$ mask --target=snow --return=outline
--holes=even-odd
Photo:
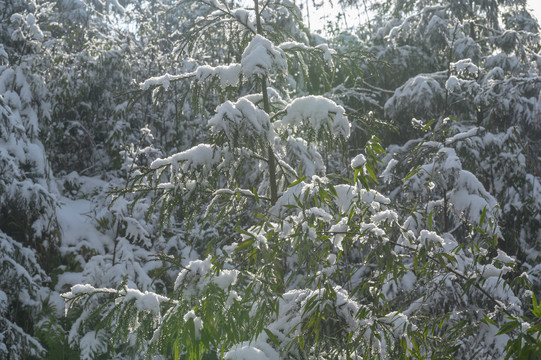
[[[224,305],[225,308],[228,309],[233,305],[236,300],[238,302],[242,300],[242,299],[235,290],[231,290],[229,293],[228,297],[225,302]]]
[[[446,82],[445,87],[448,91],[453,92],[459,92],[461,89],[460,82],[458,78],[454,76],[450,76],[448,80]]]
[[[477,75],[479,70],[478,66],[473,63],[471,59],[467,58],[469,59],[463,59],[455,63],[451,63],[451,67],[455,68],[458,72],[467,72],[475,76]]]
[[[275,69],[280,72],[284,72],[287,71],[287,61],[284,53],[280,48],[273,45],[271,41],[258,34],[252,39],[250,43],[245,49],[242,55],[241,64],[243,74],[249,77],[256,76],[268,76],[271,74],[271,70]]]
[[[187,150],[173,155],[167,158],[154,160],[149,167],[152,169],[156,169],[168,165],[177,165],[179,162],[184,161],[193,168],[200,166],[209,166],[217,163],[220,158],[220,151],[209,144],[200,144]]]
[[[393,176],[392,172],[394,168],[399,162],[394,158],[387,163],[386,167],[380,176],[382,177],[385,183],[389,183],[392,179],[392,175]]]
[[[350,134],[350,124],[345,114],[344,108],[331,100],[321,96],[307,96],[294,99],[285,109],[286,115],[279,121],[275,122],[275,126],[279,127],[288,126],[297,127],[303,125],[307,125],[316,132],[322,129],[329,130],[333,135],[348,138]]]
[[[212,282],[215,284],[224,291],[225,291],[232,285],[236,283],[237,279],[238,276],[240,272],[237,270],[222,270],[217,275],[212,278]]]
[[[165,75],[150,78],[146,80],[142,83],[140,85],[141,90],[147,91],[150,87],[155,86],[161,86],[165,89],[167,90],[169,86],[171,81],[177,80],[184,77],[181,75],[177,75],[163,74]]]
[[[443,246],[445,242],[444,239],[435,232],[427,230],[422,230],[419,235],[418,242],[424,246],[431,247],[430,245],[431,243],[436,244],[440,246]]]
[[[241,98],[236,102],[227,101],[216,108],[216,114],[210,119],[208,123],[212,131],[216,133],[220,131],[224,132],[226,136],[232,144],[236,143],[238,139],[243,137],[248,138],[264,139],[271,143],[276,135],[271,125],[269,115],[262,110],[256,107],[252,102],[245,98]]]
[[[346,235],[349,228],[348,224],[348,220],[347,218],[343,218],[336,224],[332,225],[329,229],[329,233],[332,234],[333,242],[333,246],[340,251],[344,251],[343,250],[342,242]]]
[[[107,350],[107,341],[108,337],[103,329],[96,331],[90,331],[85,334],[80,340],[79,344],[81,351],[81,359],[86,360],[91,360],[95,358],[97,353],[98,354]]]
[[[231,14],[241,23],[248,27],[253,33],[256,33],[256,27],[254,22],[252,18],[253,18],[253,14],[252,12],[242,8],[239,8],[232,10]]]
[[[459,133],[445,140],[445,143],[447,146],[456,142],[464,140],[474,136],[476,136],[483,132],[484,132],[485,129],[481,127],[474,127],[469,130],[468,131]]]
[[[386,115],[392,118],[400,116],[403,112],[404,107],[410,109],[414,116],[421,116],[425,119],[432,117],[433,109],[435,104],[440,103],[445,96],[445,92],[439,82],[436,76],[424,74],[420,74],[406,81],[404,85],[395,90],[394,94],[388,99],[384,106],[384,110]]]
[[[266,343],[261,341],[256,341],[252,343],[248,342],[244,342],[236,345],[231,349],[224,355],[224,359],[229,360],[279,360],[280,358],[279,353]]]
[[[146,291],[142,292],[137,289],[132,289],[128,288],[120,292],[125,294],[124,302],[128,302],[134,300],[136,308],[140,311],[147,311],[152,313],[155,315],[160,315],[160,306],[161,302],[170,300],[168,298],[152,292]]]
[[[352,169],[358,169],[362,167],[366,162],[366,159],[364,155],[362,154],[360,154],[351,160],[351,161],[350,165]]]
[[[355,199],[358,197],[357,187],[344,184],[334,185],[337,195],[334,201],[339,208],[342,213],[346,213],[349,212],[350,208],[354,206]]]
[[[193,321],[195,333],[195,340],[199,340],[201,339],[201,335],[200,333],[203,328],[203,322],[201,318],[197,316],[193,310],[191,310],[185,314],[183,318],[185,322],[188,322],[191,318]]]
[[[82,199],[78,200],[71,200],[67,198],[62,198],[62,204],[57,210],[57,219],[60,227],[62,242],[59,250],[64,254],[76,252],[85,248],[103,254],[108,246],[112,245],[111,239],[96,229],[96,225],[91,217],[94,210],[94,204],[87,200]]]
[[[231,64],[229,65],[224,65],[213,67],[208,65],[204,65],[197,68],[195,72],[195,77],[200,81],[204,81],[210,78],[217,77],[219,80],[221,88],[224,89],[229,86],[237,86],[241,72],[241,64]]]
[[[379,224],[383,222],[389,222],[387,223],[397,222],[398,220],[398,215],[395,211],[391,210],[385,210],[374,214],[371,217],[371,221],[375,224]]]
[[[192,261],[187,265],[185,269],[180,272],[177,277],[174,288],[175,290],[181,285],[188,273],[197,274],[204,276],[210,271],[211,265],[211,260],[210,256],[203,260],[199,259]]]

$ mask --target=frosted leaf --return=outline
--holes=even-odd
[[[150,235],[140,222],[130,217],[125,217],[124,219],[126,223],[126,237],[134,241],[138,241],[142,242],[145,247],[150,248],[152,245],[150,238]]]

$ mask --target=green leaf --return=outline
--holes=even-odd
[[[433,119],[429,121],[422,129],[423,132],[426,132],[429,127],[432,126],[432,125],[435,121],[435,119]]]
[[[537,318],[541,317],[541,303],[539,304],[538,304],[534,293],[532,293],[532,298],[533,308],[532,312]]]
[[[496,322],[495,322],[486,315],[483,315],[486,322],[486,323],[496,326],[498,326]]]
[[[244,249],[249,247],[255,242],[255,238],[251,238],[240,244],[235,250],[235,252],[239,252]]]
[[[255,199],[256,203],[259,203],[259,197],[257,191],[257,190],[254,186],[253,188],[253,192]]]
[[[366,169],[368,172],[373,181],[377,184],[378,184],[378,181],[374,170],[372,165],[369,163],[367,163]]]
[[[328,186],[330,191],[334,196],[338,196],[338,195],[335,188],[332,184],[329,183]]]
[[[457,263],[457,259],[453,256],[447,253],[439,253],[440,256],[445,258],[450,261],[449,262],[453,263]]]
[[[409,179],[420,171],[421,167],[419,166],[418,166],[411,172],[402,180],[404,184],[408,179]]]
[[[482,213],[481,214],[479,222],[479,226],[482,227],[484,223],[486,216],[486,212],[487,210],[486,205],[483,209]]]
[[[512,321],[505,323],[501,328],[500,326],[500,331],[495,335],[500,335],[505,334],[511,331],[517,327],[519,326],[519,322],[515,319],[512,320]]]
[[[306,179],[306,176],[302,176],[300,177],[289,185],[288,188],[290,188],[302,182]]]
[[[264,329],[264,330],[268,336],[275,345],[280,346],[280,343],[278,339],[270,330],[266,329]]]

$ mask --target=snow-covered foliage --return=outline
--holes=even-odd
[[[539,134],[540,68],[538,25],[525,9],[523,1],[364,1],[362,5],[373,18],[354,33],[334,29],[329,40],[308,31],[294,0],[239,2],[224,0],[154,1],[0,0],[0,291],[0,358],[116,358],[334,359],[399,358],[531,358],[541,352],[541,305],[537,301],[541,283],[541,183]]]
[[[36,357],[44,354],[45,350],[38,340],[32,334],[32,329],[26,324],[19,323],[21,317],[33,318],[38,315],[41,303],[40,294],[47,276],[37,262],[35,251],[30,248],[23,246],[17,241],[0,231],[0,268],[2,275],[0,282],[0,357],[5,358],[19,358]],[[16,307],[19,311],[12,311]]]

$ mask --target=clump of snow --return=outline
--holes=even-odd
[[[351,207],[354,206],[355,201],[358,197],[357,187],[349,185],[344,184],[340,184],[335,186],[336,194],[337,195],[334,200],[335,203],[339,208],[341,212],[348,212]]]
[[[439,104],[445,96],[445,92],[437,79],[431,76],[425,74],[421,74],[409,79],[404,85],[395,90],[394,94],[388,99],[384,106],[385,115],[392,118],[403,116],[405,108],[410,109],[413,116],[420,116],[424,118],[430,118],[435,115],[434,110],[436,108],[435,104]]]
[[[224,65],[213,67],[208,65],[204,65],[197,68],[195,72],[195,77],[200,81],[204,81],[210,78],[216,77],[219,79],[221,88],[224,89],[229,86],[236,86],[239,81],[241,70],[241,64],[231,64],[229,65]]]
[[[203,260],[195,260],[190,262],[186,268],[179,273],[175,282],[174,288],[176,291],[181,284],[189,273],[192,277],[198,275],[202,277],[207,275],[211,268],[211,258],[210,256]]]
[[[364,155],[363,154],[359,154],[354,158],[352,159],[350,165],[352,169],[357,169],[362,168],[362,166],[366,163],[366,159]]]
[[[381,176],[386,183],[390,183],[392,179],[392,172],[394,168],[399,162],[394,158],[390,160],[387,165],[383,172],[382,171]]]
[[[300,168],[303,175],[310,177],[314,175],[320,175],[325,174],[325,168],[324,161],[321,155],[317,150],[313,143],[309,143],[304,139],[295,137],[290,135],[287,139],[286,148],[288,156],[292,158],[292,166]]]
[[[242,55],[241,63],[242,71],[247,77],[256,76],[269,76],[272,70],[274,69],[280,72],[287,72],[287,61],[284,52],[280,48],[273,45],[271,41],[258,34],[254,37],[250,43],[245,49]]]
[[[298,127],[302,125],[308,126],[317,132],[321,129],[328,129],[333,135],[348,138],[350,134],[350,124],[345,114],[344,108],[331,100],[321,96],[308,96],[297,98],[285,108],[286,115],[279,121],[275,122],[277,127],[289,126]]]
[[[173,155],[167,158],[154,160],[149,167],[154,169],[171,164],[175,165],[179,162],[184,161],[190,166],[194,168],[200,166],[208,166],[217,163],[220,158],[221,152],[209,144],[200,144],[185,151]]]
[[[160,315],[160,306],[161,302],[169,300],[168,298],[160,295],[153,292],[146,291],[142,292],[136,289],[128,288],[120,292],[125,293],[125,297],[124,301],[128,302],[135,299],[136,308],[140,311],[147,311],[152,313],[155,315]]]
[[[243,342],[236,345],[231,349],[224,355],[224,359],[229,360],[279,360],[280,358],[279,353],[275,350],[268,344],[262,341],[256,341],[252,343],[250,342]]]
[[[349,228],[347,222],[348,218],[343,218],[337,223],[330,227],[329,232],[329,233],[333,234],[333,244],[337,249],[341,251],[343,250],[342,243],[343,240],[347,234],[347,232]]]
[[[445,87],[448,91],[453,92],[459,92],[461,89],[460,83],[459,79],[455,76],[450,76],[446,82]]]
[[[384,210],[372,215],[371,217],[371,221],[375,224],[379,224],[386,221],[390,223],[399,221],[398,220],[398,215],[395,211],[391,210]]]
[[[179,79],[183,77],[182,75],[174,75],[166,74],[164,75],[150,78],[146,80],[142,83],[140,84],[140,88],[143,90],[148,90],[150,87],[155,86],[161,86],[165,89],[167,90],[170,84],[170,82]]]
[[[428,246],[428,244],[433,243],[443,246],[444,242],[445,242],[443,238],[436,233],[432,231],[426,230],[422,230],[420,233],[418,241],[425,246]]]
[[[448,145],[452,144],[458,141],[461,141],[468,138],[479,135],[479,134],[485,130],[483,127],[474,127],[469,130],[468,131],[459,133],[453,136],[448,138],[445,140],[445,144]]]
[[[240,272],[237,270],[222,270],[217,275],[212,278],[212,282],[218,286],[220,288],[225,291],[232,285],[236,283],[237,279],[238,276]]]
[[[197,316],[193,310],[190,310],[189,312],[185,314],[183,318],[185,322],[187,322],[191,319],[193,319],[195,334],[195,339],[200,341],[201,337],[200,333],[203,328],[203,322],[201,318]]]
[[[80,340],[79,345],[81,351],[80,358],[84,360],[91,360],[95,358],[97,354],[103,353],[107,350],[108,342],[108,337],[104,329],[96,331],[90,331],[85,334]]]
[[[233,10],[232,9],[231,13],[240,23],[246,26],[254,33],[256,33],[256,25],[255,25],[252,12],[251,12],[246,9],[240,8],[238,8]]]
[[[471,59],[464,59],[455,63],[451,63],[451,67],[455,68],[458,72],[467,72],[473,75],[477,75],[478,71],[479,71],[478,66],[473,63]]]
[[[213,132],[223,131],[231,143],[234,143],[240,139],[248,137],[248,138],[265,139],[270,142],[274,139],[275,135],[274,129],[272,128],[268,114],[262,110],[258,108],[250,101],[245,98],[241,98],[236,102],[227,101],[218,107],[215,114],[208,122]]]
[[[231,290],[229,293],[228,297],[225,302],[224,305],[225,308],[228,309],[233,305],[235,301],[241,301],[242,299],[235,290]]]

